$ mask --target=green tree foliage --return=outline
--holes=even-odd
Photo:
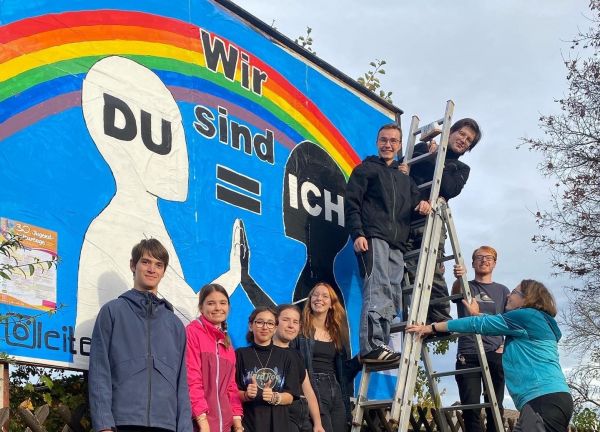
[[[523,139],[523,144],[544,157],[539,169],[544,176],[556,180],[550,208],[538,210],[535,215],[540,231],[531,240],[552,254],[552,263],[558,273],[566,274],[576,281],[576,286],[572,286],[568,310],[562,315],[568,331],[562,342],[569,348],[582,354],[584,358],[580,367],[575,369],[568,378],[579,410],[585,408],[598,409],[600,400],[600,388],[596,385],[600,374],[600,135],[600,0],[590,0],[591,26],[587,31],[580,31],[572,41],[569,53],[564,60],[568,89],[564,97],[556,101],[560,108],[560,113],[553,115],[542,115],[539,120],[544,136],[539,139]]]
[[[376,60],[369,63],[371,69],[356,80],[362,85],[388,102],[392,103],[392,97],[391,99],[392,92],[387,92],[381,89],[380,75],[385,75],[385,69],[382,67],[387,64],[385,60],[376,59]]]
[[[313,45],[313,39],[311,35],[312,29],[312,28],[307,26],[305,35],[301,36],[300,36],[293,41],[300,46],[313,54],[317,54],[315,50],[314,52]]]
[[[381,89],[381,85],[380,76],[386,74],[385,69],[382,67],[387,64],[385,60],[375,59],[376,60],[369,63],[370,69],[360,77],[357,78],[357,82],[372,92],[388,102],[393,104],[392,97],[392,92],[387,92]],[[294,42],[300,46],[313,54],[317,54],[313,47],[312,28],[307,26],[305,34],[295,39]],[[271,26],[275,29],[274,20]]]
[[[600,430],[600,420],[597,414],[593,409],[585,408],[580,411],[576,412],[575,411],[572,421],[573,426],[575,426],[577,432],[594,432]]]
[[[87,409],[87,383],[82,373],[76,373],[58,369],[52,369],[23,365],[17,365],[12,368],[10,376],[10,406],[12,413],[16,412],[18,406],[34,409],[47,403],[50,407],[50,413],[44,425],[47,431],[61,431],[66,422],[65,418],[61,417],[60,412],[62,407],[67,407],[72,414],[82,410],[84,414],[80,426],[82,430],[92,430]],[[9,425],[10,431],[22,431],[27,429],[18,416],[12,414]]]

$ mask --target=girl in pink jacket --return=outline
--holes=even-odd
[[[228,337],[226,320],[230,306],[229,296],[224,288],[217,284],[207,284],[201,290],[199,296],[200,316],[186,327],[187,338],[186,359],[189,391],[195,430],[202,432],[228,432],[232,430],[238,432],[244,431],[240,420],[243,412],[235,379],[235,352]]]

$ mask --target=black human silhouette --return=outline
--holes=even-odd
[[[312,288],[317,282],[327,282],[333,287],[343,304],[343,296],[334,276],[334,259],[347,242],[348,232],[344,225],[343,200],[345,195],[346,181],[341,170],[329,154],[317,145],[309,141],[304,141],[293,149],[286,164],[283,193],[283,208],[285,235],[303,243],[307,250],[307,261],[297,281],[293,296],[293,302],[305,299]]]

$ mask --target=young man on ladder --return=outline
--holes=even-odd
[[[478,123],[470,118],[464,118],[454,123],[450,130],[444,168],[438,196],[446,201],[459,195],[467,181],[470,171],[470,167],[458,159],[468,151],[471,151],[480,140],[482,135]],[[414,179],[416,184],[420,185],[432,180],[435,167],[435,159],[431,158],[414,165],[410,170],[410,176]],[[443,264],[436,266],[431,294],[430,301],[448,296],[448,289],[444,277]],[[451,319],[449,301],[444,301],[430,306],[428,314],[428,322],[441,322]],[[435,153],[437,146],[434,140],[429,143],[422,142],[416,145],[412,157],[414,158],[427,153]],[[420,248],[420,239],[423,233],[423,226],[411,231],[410,249],[414,250]],[[438,257],[444,256],[444,245],[446,237],[445,229],[443,229],[438,248]],[[429,188],[424,188],[421,192],[421,199],[429,199]]]
[[[363,284],[363,298],[359,338],[361,360],[366,363],[393,362],[401,357],[389,347],[391,321],[401,310],[402,291],[400,284],[404,270],[403,246],[408,237],[411,217],[415,211],[424,216],[432,210],[428,201],[420,199],[420,194],[414,181],[401,170],[396,157],[401,147],[401,129],[397,123],[383,125],[378,132],[376,143],[379,156],[370,156],[354,169],[348,183],[346,191],[345,217],[353,240]]]

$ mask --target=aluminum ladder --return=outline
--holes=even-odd
[[[453,101],[447,101],[444,118],[420,127],[418,116],[413,116],[408,137],[405,161],[411,166],[434,156],[436,161],[432,180],[417,187],[421,190],[429,188],[433,212],[414,224],[425,224],[420,249],[405,254],[405,261],[417,260],[414,283],[403,286],[403,296],[411,297],[407,320],[391,326],[391,333],[399,332],[403,334],[402,355],[399,363],[387,364],[364,364],[352,425],[352,432],[361,432],[365,410],[389,410],[385,416],[387,423],[383,427],[389,431],[407,432],[412,415],[415,388],[419,363],[422,358],[429,386],[435,406],[435,420],[440,431],[449,432],[448,416],[451,411],[470,409],[492,408],[493,417],[486,421],[494,421],[497,431],[504,431],[503,424],[480,334],[475,336],[480,367],[443,372],[434,372],[426,344],[441,339],[435,337],[424,340],[415,335],[403,333],[408,324],[424,324],[427,317],[435,268],[441,262],[452,260],[464,266],[464,260],[461,252],[451,211],[444,199],[439,197],[439,193],[446,154],[454,105]],[[437,384],[437,378],[481,371],[488,402],[471,405],[459,405],[443,407]],[[371,373],[392,369],[397,371],[395,391],[392,399],[370,401],[367,397]],[[441,131],[439,147],[435,153],[412,157],[417,135],[427,141],[436,136]],[[438,247],[445,226],[454,253],[446,257],[438,258]],[[463,294],[447,297],[439,301],[445,301],[459,297],[471,301],[472,295],[465,275],[460,281]]]

